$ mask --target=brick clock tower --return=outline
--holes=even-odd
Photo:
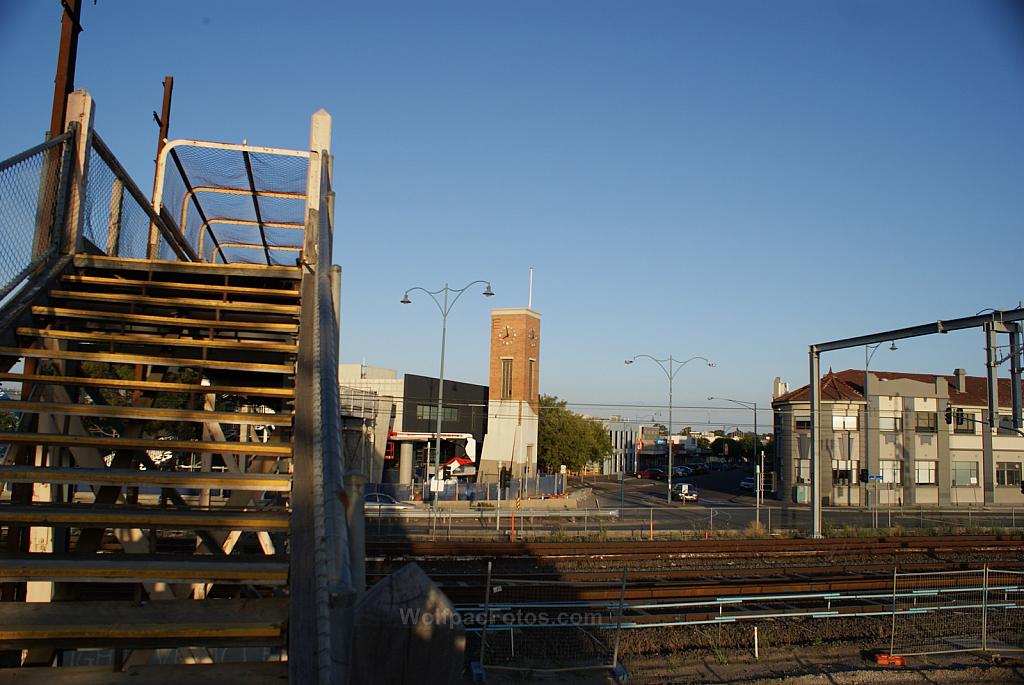
[[[510,468],[513,478],[536,476],[539,403],[539,363],[541,315],[529,308],[493,309],[490,348],[490,374],[487,433],[484,440],[478,481],[496,481],[501,465]]]

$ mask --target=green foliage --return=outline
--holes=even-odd
[[[710,449],[712,443],[707,438],[703,437],[698,437],[696,443],[698,448],[703,450]]]
[[[741,453],[741,448],[738,442],[726,437],[717,437],[711,445],[710,448],[715,455],[732,459],[739,457]]]
[[[150,421],[143,427],[143,434],[149,436],[174,436],[180,439],[193,439],[199,437],[201,427],[197,424],[186,422]],[[86,377],[131,380],[135,378],[135,366],[126,364],[113,364],[102,362],[83,362],[82,369]],[[158,393],[153,400],[153,406],[157,408],[174,409],[190,409],[189,403],[199,397],[188,393]],[[129,406],[133,404],[133,391],[107,388],[102,388],[97,390],[104,401],[111,406]],[[172,383],[197,384],[200,382],[201,376],[195,369],[182,368],[175,372],[167,372],[162,380]],[[85,418],[84,423],[94,432],[109,435],[113,433],[115,421]]]
[[[6,411],[4,412],[0,412],[0,432],[17,432],[19,421],[18,417],[15,413]]]
[[[542,466],[549,471],[557,470],[563,463],[570,470],[580,470],[587,462],[598,462],[613,452],[613,446],[608,432],[599,421],[583,417],[567,409],[566,403],[554,396],[541,395],[538,434],[538,458]]]

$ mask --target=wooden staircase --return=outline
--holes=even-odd
[[[298,267],[135,260],[79,254],[30,308],[0,348],[0,381],[22,384],[21,400],[0,400],[7,431],[0,434],[0,485],[0,650],[21,650],[24,664],[50,665],[61,650],[102,647],[133,651],[140,664],[151,648],[223,646],[280,649],[286,646],[288,614],[288,537],[293,447],[293,423],[301,272]]]

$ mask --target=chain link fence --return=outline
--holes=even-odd
[[[64,134],[0,163],[0,225],[4,230],[5,239],[0,244],[0,304],[4,303],[15,290],[54,253],[61,232],[53,229],[61,219],[62,202],[57,199],[66,195],[73,144],[70,134]]]
[[[547,582],[492,578],[489,563],[484,607],[470,608],[463,613],[467,633],[475,636],[479,657],[470,667],[475,680],[481,680],[487,671],[515,671],[529,673],[564,673],[600,670],[617,672],[619,665],[619,647],[625,602],[626,570],[622,570],[621,582],[605,600],[580,602],[580,584],[561,581]]]
[[[1024,572],[985,568],[981,569],[950,572],[908,573],[894,572],[892,606],[891,654],[905,656],[974,651],[1024,651]]]

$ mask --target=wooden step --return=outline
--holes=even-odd
[[[90,276],[78,274],[63,275],[61,280],[66,283],[85,286],[94,286],[104,290],[111,287],[130,287],[151,289],[193,291],[208,293],[219,293],[227,295],[250,295],[273,298],[298,299],[299,294],[298,290],[223,285],[171,281],[143,280],[109,277]]]
[[[294,396],[294,390],[290,388],[272,388],[241,386],[210,386],[194,384],[173,383],[69,376],[55,376],[36,374],[22,374],[6,372],[0,374],[0,381],[22,382],[91,387],[102,387],[115,389],[198,394],[234,394],[232,395],[290,398]]]
[[[102,303],[125,303],[148,307],[169,307],[185,309],[193,308],[236,311],[250,311],[264,313],[298,315],[299,306],[258,302],[236,301],[228,301],[194,298],[171,298],[151,297],[120,293],[98,293],[62,290],[52,290],[48,292],[52,299],[68,299]]]
[[[21,466],[0,466],[0,482],[71,484],[104,486],[110,485],[151,487],[229,489],[262,492],[289,492],[291,485],[291,476],[287,474],[169,471],[149,470],[68,468]]]
[[[220,454],[240,454],[247,455],[291,457],[291,444],[276,443],[230,442],[114,438],[90,435],[70,435],[14,432],[0,432],[0,444],[15,444],[86,447],[97,447],[112,450],[146,450],[196,453],[205,452]]]
[[[185,338],[166,335],[128,334],[109,333],[101,330],[74,331],[20,327],[16,330],[18,335],[37,338],[75,341],[87,343],[104,344],[150,345],[162,347],[188,347],[208,349],[225,349],[245,351],[294,353],[297,348],[296,344],[243,339],[223,339]]]
[[[251,557],[199,555],[193,556],[158,554],[104,554],[87,556],[40,554],[0,555],[0,582],[21,582],[36,581],[102,583],[138,583],[153,582],[176,583],[218,583],[279,586],[287,584],[289,563],[285,557]]]
[[[228,644],[233,646],[280,643],[285,633],[288,614],[287,599],[232,599],[152,601],[144,603],[78,601],[42,603],[0,602],[0,649],[21,649],[39,646],[69,648],[93,646],[146,648],[163,646]]]
[[[33,315],[60,318],[84,319],[91,321],[114,321],[120,323],[145,325],[168,326],[183,328],[202,328],[206,329],[263,331],[268,332],[297,333],[299,326],[295,323],[217,320],[182,317],[135,314],[60,307],[34,306],[31,311]]]
[[[105,507],[90,505],[33,505],[29,506],[0,504],[0,523],[5,525],[66,526],[82,528],[149,528],[202,530],[288,531],[289,515],[286,511],[238,510],[214,509],[209,510],[129,507]]]
[[[0,411],[9,411],[26,413],[85,416],[151,421],[155,420],[200,423],[215,422],[228,424],[290,426],[293,418],[290,413],[218,412],[211,411],[167,409],[163,408],[44,402],[31,402],[12,400],[0,400]]]
[[[142,666],[132,666],[122,671],[115,671],[109,666],[65,666],[57,670],[50,668],[12,668],[0,669],[0,685],[53,685],[56,680],[62,685],[182,685],[223,685],[229,683],[243,683],[247,685],[285,685],[288,681],[288,661],[267,661],[261,662],[219,663],[213,664],[179,664],[175,665],[149,664]]]
[[[278,364],[239,362],[215,360],[120,353],[99,353],[64,350],[51,350],[31,348],[0,347],[0,356],[93,361],[117,364],[143,364],[170,367],[195,367],[234,371],[261,373],[274,373],[290,375],[294,373],[294,364]]]
[[[206,275],[254,277],[301,281],[302,271],[299,267],[283,266],[272,266],[253,264],[214,264],[206,262],[188,262],[160,260],[120,258],[95,255],[78,254],[74,255],[74,267],[160,273],[199,274]]]

